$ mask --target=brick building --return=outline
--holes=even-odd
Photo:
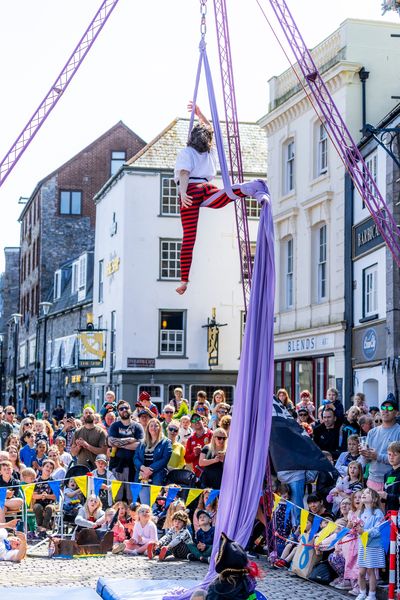
[[[57,281],[59,266],[85,250],[90,251],[94,248],[95,212],[94,196],[111,176],[115,174],[128,158],[138,152],[144,145],[144,141],[120,121],[110,129],[63,165],[40,181],[25,205],[19,220],[21,224],[20,287],[20,312],[22,316],[19,332],[19,348],[17,397],[19,404],[25,404],[38,390],[35,369],[39,356],[36,350],[38,331],[38,317],[40,313],[40,302],[52,300],[52,289],[62,283]]]
[[[20,251],[20,247],[4,247],[5,261],[5,269],[0,278],[0,376],[1,380],[0,387],[0,405],[4,403],[12,392],[13,382],[13,364],[14,358],[12,352],[9,353],[9,345],[11,350],[13,342],[13,325],[11,322],[11,315],[18,312],[19,308],[19,273]]]

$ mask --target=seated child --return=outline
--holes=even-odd
[[[190,552],[187,557],[189,560],[194,561],[198,560],[202,562],[209,562],[212,551],[213,541],[215,529],[211,524],[212,522],[211,515],[205,510],[199,510],[197,514],[199,528],[196,532],[194,538],[194,543],[188,543],[187,545]]]
[[[36,523],[36,519],[34,514],[28,512],[32,505],[27,506],[25,502],[22,507],[24,519],[22,520],[26,521],[27,531],[27,539],[35,539]],[[36,474],[33,468],[27,467],[21,470],[21,483],[26,484],[33,484],[36,478]]]
[[[66,488],[64,490],[64,495],[63,510],[66,515],[71,515],[75,517],[78,511],[82,506],[82,495],[80,490],[77,484],[73,478],[71,478],[68,483]]]
[[[25,535],[21,532],[17,532],[12,536],[8,537],[8,534],[2,523],[0,530],[0,561],[7,561],[18,562],[25,558],[27,547]]]
[[[150,544],[157,543],[158,537],[156,526],[152,519],[152,512],[150,506],[143,503],[137,510],[137,516],[138,518],[135,523],[131,539],[121,544],[119,551],[128,553],[135,556],[140,554],[144,554]],[[113,553],[117,553],[117,548],[113,548]]]
[[[189,524],[189,518],[186,512],[182,510],[177,512],[173,515],[172,522],[172,528],[168,530],[166,534],[157,542],[148,544],[147,551],[148,558],[152,559],[154,554],[158,555],[160,561],[165,560],[166,556],[172,554],[175,558],[182,559],[187,558],[189,551],[188,544],[193,543],[190,533],[187,527]]]

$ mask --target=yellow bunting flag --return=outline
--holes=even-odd
[[[273,514],[277,508],[279,503],[281,499],[278,495],[274,493],[274,502],[272,510]]]
[[[115,499],[121,487],[123,481],[113,480],[111,482],[111,490],[112,500],[115,501]]]
[[[300,531],[302,535],[305,532],[307,524],[309,512],[304,509],[301,509],[300,520]]]
[[[162,486],[157,486],[151,485],[150,488],[150,506],[152,507],[156,500],[160,492],[161,492]]]
[[[191,489],[189,492],[186,502],[186,506],[190,506],[188,505],[195,500],[203,491],[202,489]]]
[[[29,507],[31,503],[33,494],[35,488],[35,484],[33,483],[31,484],[27,484],[23,485],[23,490],[27,507]]]
[[[327,524],[321,531],[316,539],[315,544],[319,544],[325,539],[328,537],[336,530],[337,526],[334,522],[328,522]]]
[[[366,558],[366,549],[368,541],[368,531],[364,531],[360,536],[360,538],[362,545],[364,549],[364,561]]]
[[[86,475],[82,476],[74,477],[74,479],[77,485],[82,493],[86,498],[87,494],[87,476]]]

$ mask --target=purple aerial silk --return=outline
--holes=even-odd
[[[215,576],[214,559],[218,549],[221,532],[225,532],[229,537],[246,546],[250,536],[262,492],[262,486],[266,467],[271,427],[274,368],[273,337],[275,278],[273,221],[271,203],[263,203],[260,219],[250,299],[233,410],[233,416],[222,481],[212,557],[209,571],[204,581],[199,587],[206,589]],[[194,590],[188,590],[184,593],[170,593],[164,596],[164,600],[188,600]]]

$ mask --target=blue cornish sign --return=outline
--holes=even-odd
[[[377,348],[377,337],[375,329],[371,328],[366,330],[363,337],[362,342],[362,349],[364,357],[368,360],[372,360],[375,356]]]

